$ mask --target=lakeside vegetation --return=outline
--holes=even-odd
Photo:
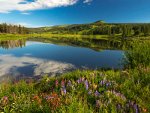
[[[102,47],[98,41],[114,42],[114,44],[118,46],[122,42],[126,42],[120,47],[127,51],[126,52],[124,62],[126,65],[125,69],[121,70],[77,70],[73,72],[69,72],[61,75],[57,77],[49,77],[45,75],[42,79],[39,80],[27,79],[19,81],[15,80],[13,81],[0,84],[0,112],[4,112],[8,113],[12,112],[23,113],[39,113],[62,112],[66,113],[78,112],[85,113],[102,112],[106,113],[110,112],[115,113],[119,112],[120,113],[126,112],[133,113],[146,113],[150,112],[150,100],[149,96],[150,92],[150,43],[149,38],[149,31],[146,33],[139,31],[138,35],[130,36],[130,34],[126,35],[120,34],[113,37],[106,34],[87,36],[89,35],[82,35],[74,33],[70,34],[66,34],[60,30],[62,34],[57,34],[45,33],[48,32],[53,32],[48,29],[44,28],[44,32],[40,33],[27,34],[23,35],[13,34],[0,34],[0,41],[8,40],[13,39],[20,39],[24,38],[30,40],[42,41],[47,42],[53,41],[54,42],[58,42],[58,41],[72,44],[80,46],[80,45],[88,47],[95,47],[93,48]],[[142,26],[148,26],[144,29],[148,29],[149,24],[143,24],[136,28],[142,30]],[[95,24],[101,25],[107,24],[102,22],[98,23]],[[131,25],[133,31],[136,27]],[[141,38],[133,38],[136,36]],[[110,48],[108,44],[107,42],[106,45]],[[129,42],[129,45],[124,45]],[[131,33],[135,34],[135,31]]]
[[[1,91],[0,95],[1,99],[1,106],[0,111],[9,112],[21,112],[25,113],[34,112],[44,113],[53,112],[68,112],[70,113],[75,111],[78,112],[106,112],[104,113],[111,112],[149,112],[150,108],[149,103],[150,100],[149,95],[150,92],[149,87],[149,82],[150,78],[148,70],[146,73],[142,68],[139,70],[135,69],[131,70],[121,71],[116,72],[112,70],[113,71],[77,71],[60,76],[62,77],[57,77],[53,78],[45,77],[39,82],[33,82],[32,80],[20,81],[15,81],[14,83],[8,84],[8,83],[1,85]]]

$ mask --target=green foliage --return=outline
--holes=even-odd
[[[134,40],[131,45],[131,48],[128,48],[127,52],[126,53],[126,59],[125,59],[128,65],[132,68],[139,67],[137,66],[142,66],[147,67],[145,66],[150,66],[150,61],[149,63],[150,59],[150,41],[146,41]]]
[[[150,79],[150,70],[146,71],[143,67],[140,70],[134,69],[123,71],[97,71],[99,70],[92,71],[88,70],[80,71],[79,70],[69,73],[63,75],[58,77],[48,77],[46,76],[41,80],[37,82],[36,81],[28,82],[24,81],[16,82],[12,84],[6,83],[8,84],[1,84],[0,91],[0,97],[1,101],[0,106],[0,112],[14,112],[29,113],[34,112],[32,113],[37,113],[61,112],[66,113],[64,112],[74,113],[75,111],[80,113],[105,112],[134,112],[137,110],[143,112],[148,112],[150,107],[149,105],[150,97],[149,99],[150,87],[149,81]],[[86,86],[88,82],[88,87]]]
[[[30,35],[17,34],[0,34],[0,41],[4,41],[13,40],[25,39]]]

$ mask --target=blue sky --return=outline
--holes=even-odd
[[[0,8],[0,23],[7,22],[7,23],[20,24],[30,27],[49,26],[55,25],[70,24],[76,24],[93,22],[99,20],[103,20],[107,22],[120,23],[131,23],[133,22],[146,23],[150,22],[150,0],[10,0],[0,0],[1,7]]]

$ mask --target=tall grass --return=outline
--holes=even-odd
[[[131,43],[131,48],[128,48],[128,49],[125,55],[126,55],[126,59],[125,59],[129,67],[130,66],[132,68],[139,67],[137,66],[142,66],[147,67],[145,66],[150,66],[150,41],[146,40],[148,41],[144,41],[136,40]]]
[[[145,70],[141,70],[131,69],[133,70],[119,71],[116,72],[112,70],[110,71],[92,71],[88,70],[71,72],[58,77],[45,77],[38,82],[28,81],[20,81],[13,84],[5,84],[1,85],[0,92],[0,111],[10,113],[10,112],[21,113],[48,113],[53,112],[72,113],[76,112],[81,113],[91,113],[95,112],[106,113],[111,112],[109,113],[126,112],[150,112],[150,107],[149,103],[150,99],[149,97],[150,89],[149,80],[150,82],[150,71],[145,72]]]

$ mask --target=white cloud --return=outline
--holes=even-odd
[[[78,0],[34,0],[33,2],[29,2],[26,0],[0,0],[0,13],[8,13],[15,10],[20,11],[27,11],[34,10],[43,9],[52,8],[66,6],[75,5],[73,4],[77,3]]]
[[[83,3],[90,3],[94,0],[84,0]]]

